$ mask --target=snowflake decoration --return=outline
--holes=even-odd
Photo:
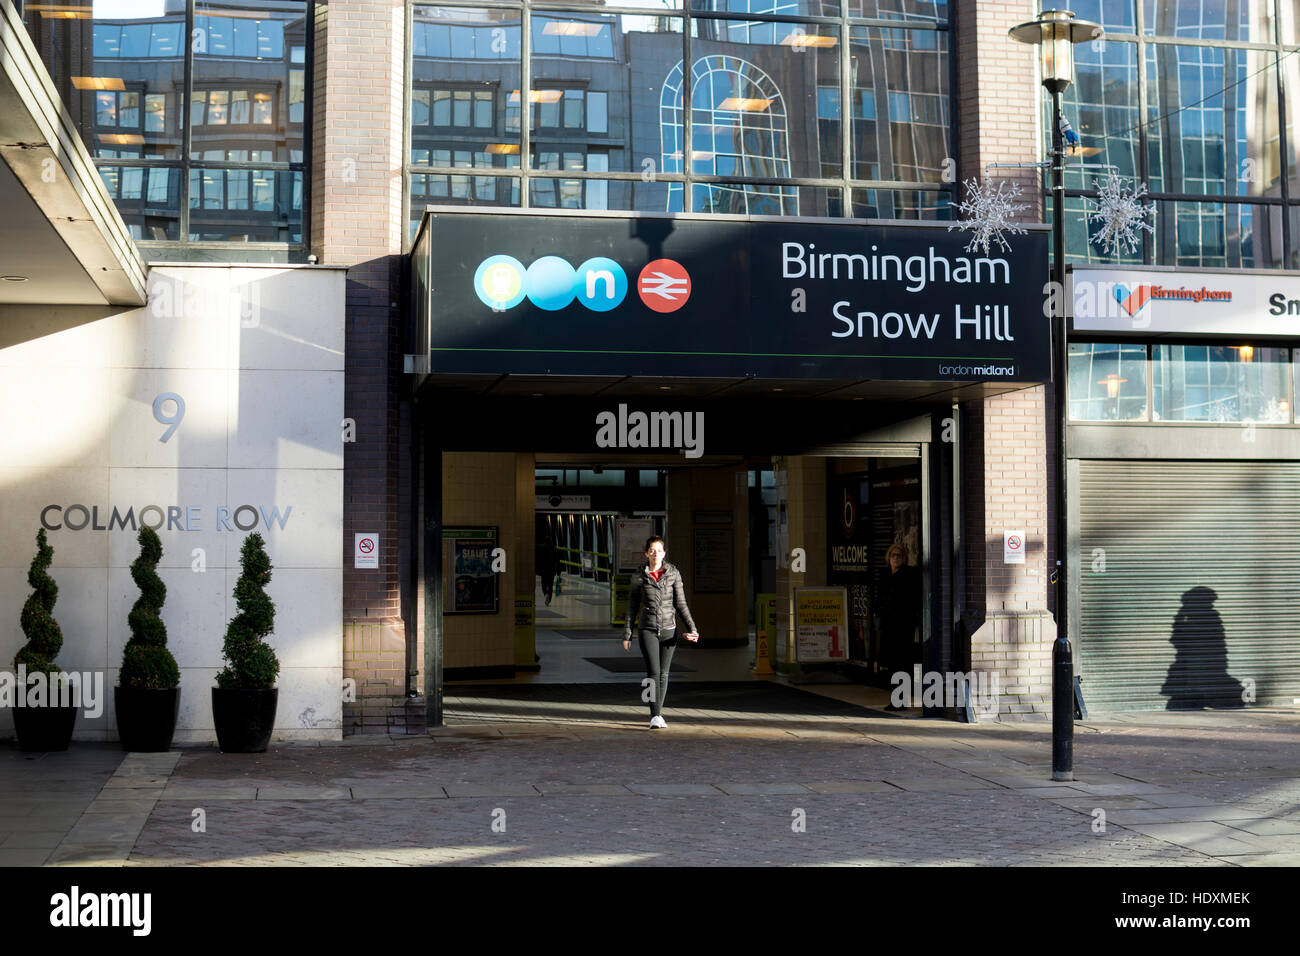
[[[1135,182],[1131,189],[1126,180],[1111,172],[1100,186],[1095,211],[1086,214],[1082,219],[1086,224],[1100,224],[1101,229],[1089,239],[1114,256],[1125,250],[1131,254],[1139,249],[1141,228],[1154,234],[1154,227],[1146,221],[1154,211],[1153,206],[1140,201],[1147,193],[1146,184]]]
[[[1003,237],[1003,233],[1024,234],[1028,231],[1016,221],[1019,214],[1028,209],[1028,205],[1017,201],[1021,195],[1020,183],[1014,181],[998,180],[995,188],[991,183],[969,180],[965,181],[966,199],[954,207],[967,218],[955,220],[948,228],[950,232],[954,228],[973,231],[972,238],[965,248],[968,252],[978,248],[988,256],[991,242],[996,242],[1000,250],[1009,250],[1010,246]]]

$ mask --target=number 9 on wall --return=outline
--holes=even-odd
[[[186,409],[184,400],[176,393],[167,392],[158,394],[153,402],[152,408],[154,417],[158,422],[169,426],[158,440],[163,443],[167,442],[179,426],[185,415]],[[164,413],[164,405],[168,402],[174,403],[174,411],[170,416]]]

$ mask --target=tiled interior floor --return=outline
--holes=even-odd
[[[609,625],[609,585],[566,575],[548,607],[539,583],[535,594],[537,613],[536,646],[540,669],[534,672],[520,671],[512,684],[599,684],[620,683],[639,684],[644,675],[639,669],[616,674],[586,659],[626,656],[637,662],[641,657],[635,645],[626,653],[621,646],[622,627]],[[739,682],[763,680],[785,683],[784,678],[753,676],[754,638],[751,631],[748,645],[728,647],[695,646],[680,640],[673,664],[683,664],[689,671],[673,671],[672,682]],[[890,696],[886,689],[837,681],[833,683],[798,685],[804,689],[841,702],[882,709]],[[448,692],[477,684],[503,684],[500,679],[484,681],[448,682]]]

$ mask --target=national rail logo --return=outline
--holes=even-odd
[[[537,308],[546,311],[560,311],[576,301],[591,311],[606,312],[619,306],[627,296],[629,285],[627,273],[618,263],[608,257],[593,257],[575,268],[558,256],[544,256],[526,267],[516,258],[506,255],[493,255],[483,260],[474,272],[474,288],[479,300],[495,311],[506,311],[522,303],[526,297]],[[638,278],[638,296],[647,307],[659,313],[674,312],[685,304],[690,294],[690,277],[683,266],[671,259],[658,259],[644,266]]]

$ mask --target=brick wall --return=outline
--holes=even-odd
[[[403,343],[401,322],[403,213],[401,209],[404,129],[403,44],[405,10],[402,0],[351,0],[317,5],[313,116],[313,191],[312,250],[322,262],[348,265],[346,304],[345,415],[355,424],[354,440],[345,445],[344,510],[344,675],[355,680],[356,702],[344,704],[345,732],[423,729],[423,713],[408,720],[405,693],[405,634],[399,571],[399,536],[409,531],[399,509],[399,484],[406,480],[399,413]],[[380,566],[376,571],[352,568],[353,534],[365,531],[380,535]]]
[[[1048,602],[1047,557],[1056,543],[1049,536],[1050,393],[1043,385],[963,406],[963,494],[966,579],[964,596],[971,668],[998,674],[1001,719],[1050,715],[1051,646],[1056,633]],[[1036,6],[1027,0],[960,0],[955,4],[956,46],[961,79],[956,112],[960,180],[981,179],[990,163],[1034,163],[1040,159],[1038,144],[1043,133],[1035,48],[1009,38],[1008,29],[1037,15]],[[1040,173],[1034,168],[989,170],[988,178],[1019,181],[1027,207],[1023,221],[1041,222]],[[1024,530],[1027,544],[1025,565],[1003,564],[1003,533],[1008,530]]]

